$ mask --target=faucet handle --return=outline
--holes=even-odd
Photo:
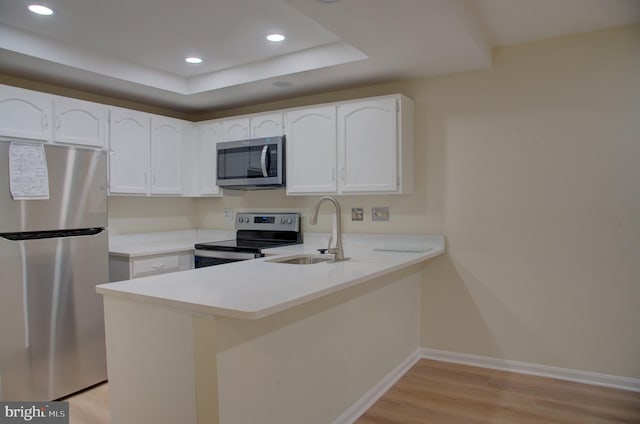
[[[321,254],[325,254],[328,250],[327,248],[320,248],[316,250]]]

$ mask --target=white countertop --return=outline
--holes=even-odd
[[[267,257],[222,265],[140,278],[97,286],[97,292],[107,296],[116,296],[183,309],[197,314],[214,315],[247,319],[258,319],[293,307],[369,280],[424,261],[444,253],[444,236],[370,235],[344,234],[343,241],[345,254],[352,259],[343,262],[300,265],[274,263],[269,261],[277,257],[286,257],[298,254],[317,254],[316,249],[327,247],[328,234],[304,233],[304,244],[265,250]],[[381,248],[390,250],[381,251],[375,250]]]

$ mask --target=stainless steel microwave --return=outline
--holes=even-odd
[[[217,143],[217,174],[216,183],[220,188],[246,190],[278,188],[285,186],[285,136],[269,137],[228,142]]]

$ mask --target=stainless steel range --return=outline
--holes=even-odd
[[[299,213],[237,213],[235,222],[236,238],[232,240],[216,241],[212,242],[195,244],[195,267],[200,268],[262,257],[264,256],[263,249],[271,248],[286,245],[302,243],[301,218]]]

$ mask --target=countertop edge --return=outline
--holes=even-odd
[[[169,307],[205,317],[220,317],[251,320],[261,319],[269,316],[295,307],[360,284],[365,282],[427,261],[443,254],[446,250],[442,247],[432,250],[411,260],[387,267],[367,275],[340,283],[322,290],[279,303],[269,307],[253,311],[225,308],[212,305],[206,305],[154,296],[111,289],[103,286],[97,286],[95,290],[98,294],[132,300],[155,305]]]

